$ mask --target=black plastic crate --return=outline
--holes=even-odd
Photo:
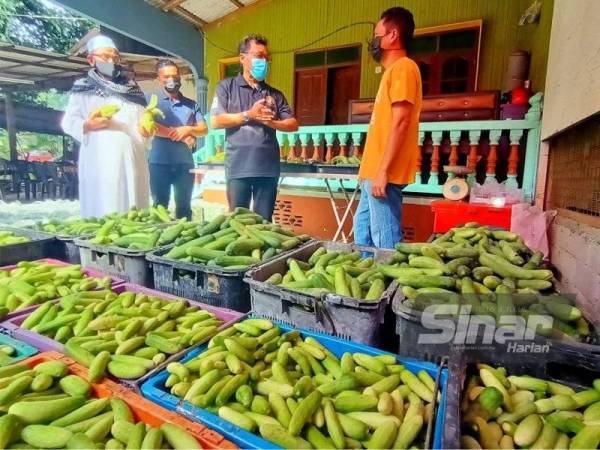
[[[0,227],[0,231],[9,231],[16,236],[23,236],[29,238],[30,241],[18,244],[0,246],[0,266],[12,265],[22,261],[36,260],[46,258],[51,256],[52,248],[56,238],[50,235],[32,230],[8,227]]]
[[[453,349],[450,356],[448,368],[449,372],[447,391],[444,434],[442,440],[442,448],[449,449],[455,449],[460,448],[461,422],[461,411],[460,407],[464,388],[468,378],[476,372],[476,363],[485,363],[495,367],[501,366],[506,368],[509,375],[528,375],[565,384],[577,389],[589,389],[595,379],[600,378],[600,358],[592,355],[569,348],[553,345],[552,341],[539,341],[541,345],[548,344],[549,352],[509,353],[504,346],[494,347],[484,347],[477,349]],[[521,341],[518,345],[527,345],[532,343]]]
[[[306,262],[314,251],[321,247],[334,251],[352,252],[356,250],[372,253],[377,262],[388,262],[396,253],[396,251],[356,246],[352,244],[324,241],[315,241],[274,259],[248,272],[245,280],[250,286],[250,296],[253,312],[259,315],[278,320],[296,327],[324,333],[369,345],[379,345],[384,321],[384,314],[398,284],[393,281],[378,301],[363,301],[334,294],[327,294],[320,299],[264,282],[275,273],[285,273],[287,269],[287,258],[294,258]]]
[[[399,343],[398,354],[417,358],[425,361],[438,362],[445,357],[448,357],[452,348],[453,343],[427,343],[419,342],[419,338],[422,334],[445,333],[453,333],[456,329],[456,318],[449,316],[442,317],[446,322],[447,327],[437,321],[434,329],[427,328],[423,323],[422,312],[405,304],[405,297],[400,286],[397,290],[392,301],[392,310],[396,317],[396,333]],[[552,341],[555,347],[564,347],[571,350],[600,356],[600,330],[586,317],[590,327],[590,335],[586,342],[581,342],[561,336],[544,336],[536,334],[534,340],[539,343],[545,342],[547,338]],[[463,337],[466,345],[486,344],[483,334],[483,330],[479,329],[474,330],[469,326]],[[462,328],[468,325],[461,323]]]
[[[80,250],[74,241],[77,239],[88,239],[93,237],[95,235],[90,234],[75,236],[65,236],[55,235],[50,233],[41,232],[56,239],[52,243],[49,256],[54,259],[56,259],[73,264],[81,264]]]
[[[88,239],[75,239],[74,244],[78,247],[82,266],[92,268],[109,275],[117,277],[130,283],[152,288],[153,286],[153,274],[151,264],[146,258],[146,254],[153,249],[145,250],[131,250],[114,246],[104,246],[91,243]]]
[[[73,237],[66,237],[56,236],[56,240],[53,246],[52,257],[60,260],[74,264],[81,264],[80,248],[74,243],[75,239],[79,238],[84,239],[92,237],[92,235],[85,235],[87,236]]]
[[[249,312],[251,308],[248,285],[244,281],[244,277],[247,270],[229,270],[225,268],[213,267],[202,264],[186,262],[168,259],[163,257],[171,247],[147,253],[146,258],[152,265],[154,284],[155,289],[192,300],[197,300],[207,304],[242,312]]]
[[[455,320],[451,317],[445,319],[451,321],[452,326],[444,327],[440,326],[433,330],[425,327],[422,321],[422,312],[418,310],[411,308],[404,303],[405,297],[400,286],[396,291],[392,300],[392,310],[396,319],[395,329],[398,340],[398,354],[415,358],[431,362],[439,362],[445,358],[449,358],[452,343],[425,343],[419,342],[419,337],[423,334],[446,333],[454,333],[455,328]],[[480,336],[477,332],[476,334],[467,336],[465,339],[472,339],[476,342],[480,342]]]

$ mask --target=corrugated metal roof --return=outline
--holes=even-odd
[[[258,1],[259,0],[145,0],[151,5],[163,10],[177,15],[196,26],[201,27],[207,24],[215,21],[235,11]]]
[[[74,79],[80,77],[87,72],[89,67],[85,58],[65,55],[7,43],[0,42],[0,87],[24,85],[31,89],[43,89],[52,87],[63,88],[69,87]]]
[[[90,68],[84,55],[65,55],[7,43],[0,42],[0,88],[6,87],[39,90],[54,88],[61,90],[70,89],[74,80],[85,75]],[[123,65],[133,72],[136,80],[144,80],[156,78],[155,66],[157,61],[157,56],[151,56],[125,53],[121,53]],[[180,67],[182,75],[190,74],[190,70],[184,62],[176,58],[171,58]]]

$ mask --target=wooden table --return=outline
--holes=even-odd
[[[354,189],[350,195],[344,187],[344,182],[358,180],[358,173],[346,174],[348,173],[320,173],[298,172],[281,172],[279,183],[280,186],[285,178],[293,178],[314,179],[323,180],[326,186],[330,201],[331,208],[337,223],[337,229],[332,241],[336,241],[340,236],[344,243],[353,236],[353,229],[347,236],[343,229],[344,225],[347,221],[349,217],[353,218],[354,214],[352,210],[352,205],[356,199],[359,189]],[[343,208],[343,212],[340,216],[335,200],[334,193],[329,182],[336,179],[340,184],[345,201]],[[224,168],[220,167],[210,168],[208,167],[193,168],[190,173],[202,175],[224,175]]]

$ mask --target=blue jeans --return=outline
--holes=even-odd
[[[173,185],[176,208],[176,215],[177,219],[185,217],[191,220],[192,216],[191,202],[194,184],[194,175],[189,172],[193,167],[185,164],[158,164],[150,163],[149,166],[151,191],[155,206],[162,205],[167,208],[169,204],[171,189]]]
[[[355,241],[356,245],[371,246],[382,248],[393,249],[395,244],[402,240],[401,216],[402,206],[402,191],[407,185],[388,184],[386,188],[387,198],[376,198],[372,196],[372,184],[371,180],[364,180],[361,189],[361,195],[358,207],[354,217],[354,227]]]

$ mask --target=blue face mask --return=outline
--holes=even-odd
[[[261,58],[252,58],[252,62],[250,72],[253,78],[259,81],[264,81],[267,76],[269,67],[267,59]]]

